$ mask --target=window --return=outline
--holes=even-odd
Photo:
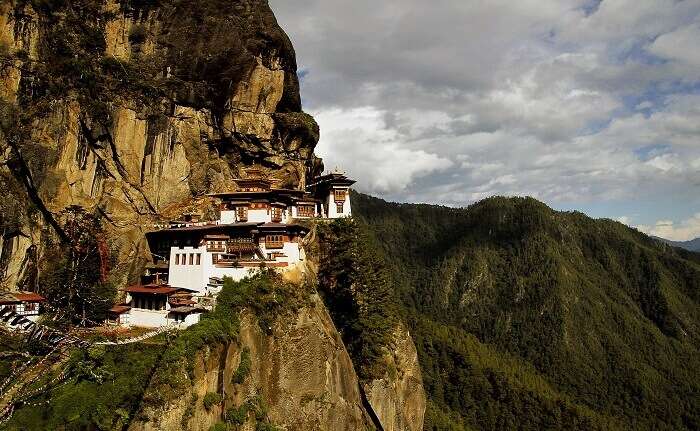
[[[346,191],[344,190],[334,190],[334,198],[336,202],[344,202],[346,198]]]
[[[212,262],[213,264],[217,264],[219,260],[219,255],[217,254],[212,254]]]
[[[342,214],[344,211],[344,204],[342,203],[338,203],[336,204],[337,208],[337,212],[338,214]]]
[[[175,265],[179,265],[180,263],[180,255],[178,254],[176,254],[175,259],[176,257],[175,261]]]
[[[199,253],[197,254],[196,255],[196,265],[201,265],[201,254]]]
[[[246,222],[248,219],[248,208],[246,207],[237,207],[236,211],[237,215],[237,218],[239,222]]]
[[[189,265],[194,265],[194,255],[195,254],[191,253],[189,255]]]
[[[273,207],[272,210],[272,221],[275,222],[281,222],[282,220],[282,209],[277,207]]]
[[[314,207],[311,205],[300,205],[298,208],[297,213],[299,217],[314,217]]]
[[[274,249],[283,248],[284,244],[284,237],[281,235],[268,235],[266,238],[265,242],[266,248]]]

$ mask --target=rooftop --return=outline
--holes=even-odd
[[[171,295],[177,292],[195,292],[189,289],[172,287],[168,285],[159,285],[152,284],[148,285],[137,285],[128,287],[122,290],[128,293],[148,294],[161,295]]]
[[[122,314],[131,310],[131,307],[126,305],[119,305],[112,307],[109,311],[109,312],[117,314]]]
[[[44,297],[36,293],[30,292],[2,292],[0,295],[0,305],[16,304],[22,302],[45,302],[46,300]]]

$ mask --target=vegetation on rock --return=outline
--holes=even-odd
[[[70,377],[65,385],[38,394],[31,404],[20,405],[5,428],[12,430],[40,430],[121,429],[139,418],[135,415],[145,407],[158,408],[183,395],[192,383],[195,361],[200,353],[213,346],[235,341],[238,334],[240,312],[245,308],[260,318],[262,327],[273,322],[275,317],[294,310],[305,303],[308,293],[298,286],[287,283],[272,272],[265,272],[239,282],[226,279],[214,311],[203,316],[201,322],[174,336],[165,334],[141,343],[122,346],[101,347],[75,352],[66,367]],[[263,400],[256,399],[248,405],[246,412],[253,412],[262,426],[267,423]],[[222,401],[218,394],[209,394],[201,401],[210,408]],[[38,381],[37,386],[48,383],[60,371],[56,371]],[[3,369],[11,369],[10,359],[0,360],[0,377]]]
[[[337,219],[330,223],[321,223],[317,225],[317,233],[321,247],[319,259],[319,289],[335,323],[341,333],[359,376],[364,379],[381,378],[386,371],[382,358],[388,345],[391,341],[392,332],[398,323],[398,310],[390,277],[379,248],[365,226],[350,219]]]
[[[617,222],[591,219],[579,213],[558,213],[531,198],[491,198],[463,209],[423,205],[392,204],[356,193],[353,197],[353,211],[377,239],[416,343],[430,403],[425,430],[509,429],[697,429],[700,424],[700,306],[700,255],[667,246]]]

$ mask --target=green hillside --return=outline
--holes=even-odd
[[[556,212],[532,198],[491,198],[461,210],[435,206],[393,204],[356,193],[353,211],[380,246],[418,349],[430,403],[425,430],[494,429],[699,429],[700,421],[700,255],[667,246],[617,222],[591,219],[582,214]]]

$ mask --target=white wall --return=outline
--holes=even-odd
[[[272,218],[271,213],[271,209],[248,209],[248,222],[255,223],[261,223],[259,222],[267,223],[271,222]]]
[[[220,224],[232,224],[237,222],[236,210],[222,210],[220,213]]]
[[[270,209],[248,209],[248,217],[247,222],[256,223],[262,222],[267,223],[271,222],[272,218],[271,211]],[[236,210],[225,210],[221,211],[220,220],[220,224],[230,224],[244,222],[238,219]]]
[[[212,265],[212,258],[211,253],[208,253],[205,245],[200,247],[172,247],[170,252],[169,269],[169,277],[168,282],[170,286],[175,287],[191,289],[203,294],[206,290],[206,286],[209,280],[207,273]],[[176,255],[178,254],[187,256],[186,264],[176,264]],[[195,254],[195,265],[189,265],[189,256],[191,253]],[[200,265],[196,265],[196,254],[201,254]]]
[[[129,312],[129,326],[145,327],[150,328],[155,328],[168,325],[170,323],[167,318],[168,312],[167,310],[159,310],[161,311],[132,308]]]
[[[286,257],[281,257],[276,259],[276,261],[281,262],[287,262],[291,264],[297,263],[304,258],[302,254],[303,252],[300,247],[298,243],[289,242],[285,242],[283,248],[279,249],[267,249],[263,241],[260,246],[261,250],[267,258],[268,253],[276,253],[274,252],[282,253],[286,255]]]
[[[345,189],[341,187],[331,189],[329,194],[326,198],[326,202],[328,206],[328,213],[325,217],[332,219],[345,217],[349,217],[352,215],[350,197],[350,190],[346,188],[346,195],[342,213],[338,213],[334,196],[333,190],[338,189]]]

